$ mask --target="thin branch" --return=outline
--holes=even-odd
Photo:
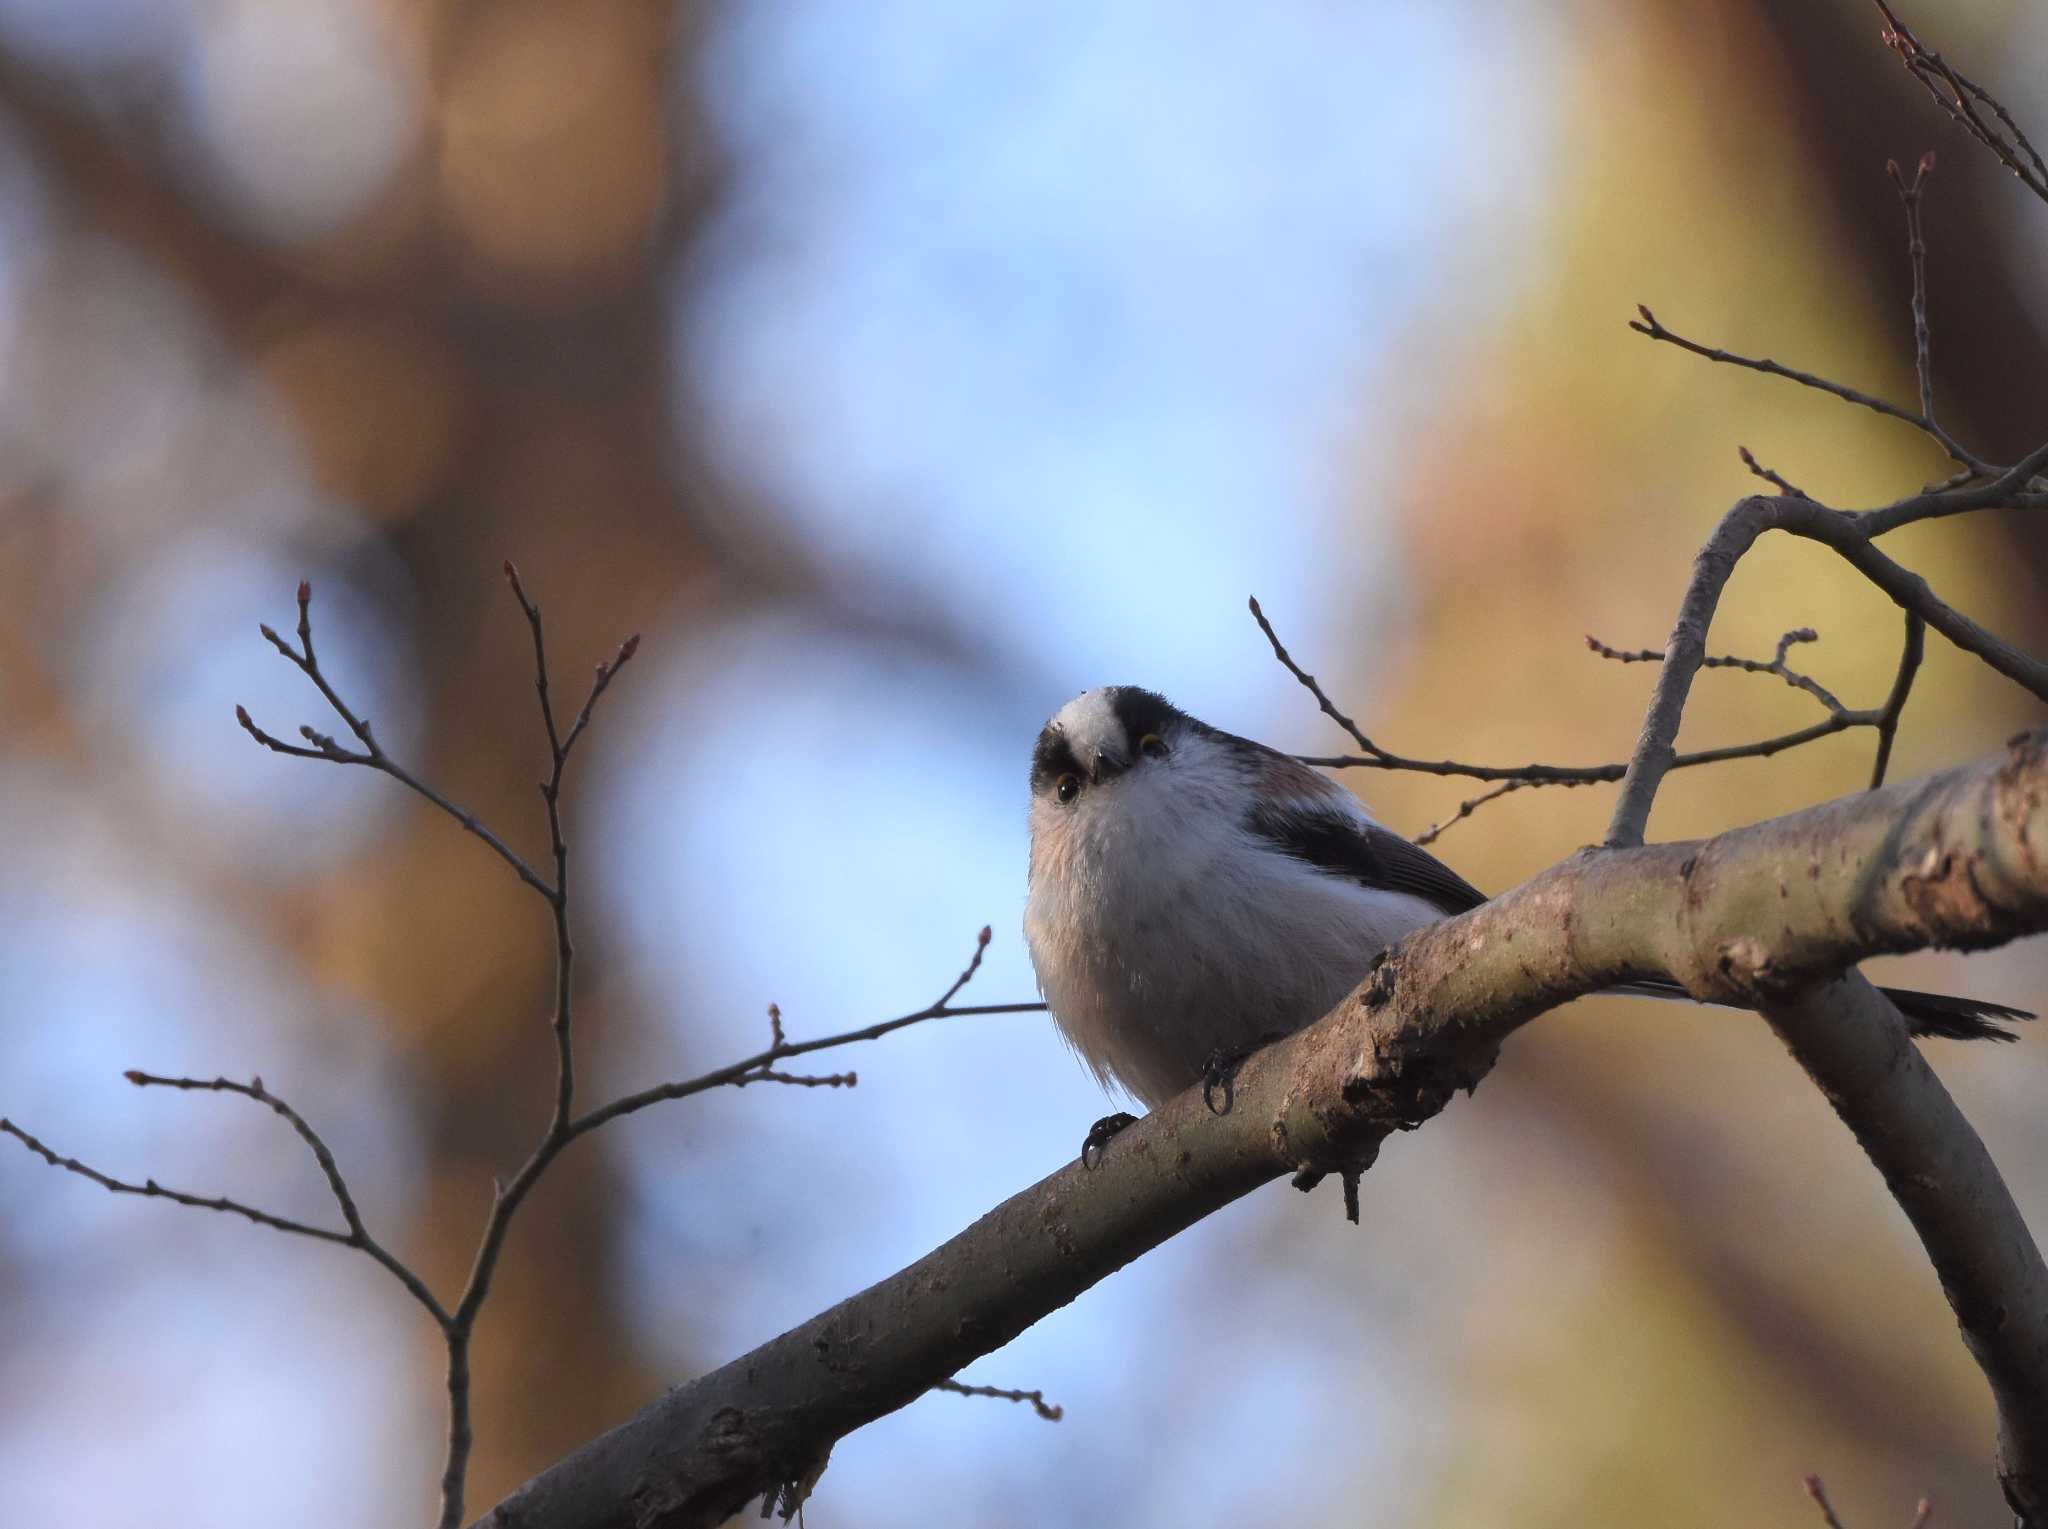
[[[1918,613],[1932,629],[2044,701],[2048,701],[2048,664],[2017,648],[1940,598],[1923,576],[1897,563],[1873,545],[1874,527],[1855,516],[1806,501],[1779,499],[1775,503],[1774,527],[1830,547],[1903,610]],[[2034,456],[2048,456],[2048,446]]]
[[[2048,166],[2005,107],[1980,86],[1951,67],[1939,54],[1925,48],[1884,0],[1874,0],[1887,23],[1881,39],[1898,54],[1905,67],[1956,122],[1993,153],[2035,195],[2048,202]],[[1998,128],[1985,121],[1976,107],[1985,106],[1998,118]]]
[[[1705,664],[1704,640],[1721,594],[1737,563],[1766,531],[1779,530],[1829,546],[1902,609],[2042,699],[2048,701],[2048,664],[2024,653],[1939,598],[1924,577],[1888,558],[1871,540],[1884,526],[1873,517],[1841,512],[1807,499],[1747,497],[1732,508],[1700,551],[1669,642],[1665,660],[1608,831],[1609,847],[1641,844],[1655,792],[1677,759],[1673,745],[1694,674]],[[2001,483],[2048,458],[2048,446],[2001,476]],[[1902,708],[1910,673],[1894,684],[1896,703]],[[1882,709],[1872,725],[1884,725]]]
[[[1752,474],[1778,488],[1781,493],[1798,498],[1811,498],[1805,492],[1773,470],[1761,464],[1746,446],[1738,445],[1739,457]]]
[[[1912,287],[1911,311],[1915,345],[1915,367],[1922,416],[1935,428],[1931,358],[1931,331],[1928,319],[1926,276],[1926,246],[1921,208],[1922,188],[1935,167],[1935,153],[1930,149],[1919,159],[1913,179],[1908,183],[1896,159],[1887,161],[1886,169],[1898,192],[1906,215]]]
[[[1892,689],[1882,708],[1877,723],[1878,743],[1870,786],[1873,790],[1883,785],[1899,721],[1924,655],[1926,625],[1924,619],[1910,610],[1904,617],[1905,627],[1900,660]]]
[[[1875,510],[1841,512],[1872,540],[1908,524],[1997,508],[2048,509],[2048,493],[2037,492],[2043,471],[2048,468],[2048,443],[2042,444],[2010,468],[1997,473],[1989,482],[1970,481],[1947,485],[1907,497]]]
[[[1248,599],[1249,610],[1269,643],[1277,659],[1316,700],[1322,711],[1347,733],[1366,755],[1376,760],[1390,760],[1394,757],[1378,748],[1362,731],[1353,720],[1336,707],[1314,677],[1295,662],[1264,613],[1256,597],[1251,595]],[[1446,768],[1429,773],[1473,773],[1466,770]],[[1412,761],[1390,767],[1402,768],[1413,767]],[[1496,778],[1483,774],[1480,778]]]
[[[877,1039],[903,1028],[935,1019],[1036,1012],[1046,1009],[1042,1001],[984,1005],[955,1005],[952,1001],[980,969],[992,932],[985,925],[977,936],[975,949],[966,968],[936,1001],[923,1009],[861,1028],[806,1041],[788,1041],[783,1033],[780,1008],[770,1007],[772,1041],[767,1050],[686,1080],[666,1083],[625,1095],[574,1120],[568,1133],[572,1137],[580,1136],[615,1119],[663,1102],[684,1098],[722,1086],[743,1086],[756,1080],[786,1081],[769,1073],[774,1063],[788,1058]],[[846,1086],[853,1084],[855,1074],[841,1075]]]
[[[1695,342],[1665,327],[1647,306],[1638,304],[1639,320],[1630,320],[1629,328],[1652,339],[1668,343],[1710,361],[1734,366],[1785,379],[1897,420],[1929,435],[1955,460],[1980,475],[1994,476],[1998,469],[1962,449],[1924,414],[1917,414],[1881,398],[1807,372],[1799,371],[1767,358],[1754,358]]]
[[[314,1156],[348,1228],[347,1245],[360,1249],[388,1271],[445,1328],[450,1319],[448,1313],[419,1276],[378,1242],[367,1228],[331,1149],[298,1111],[264,1085],[260,1075],[246,1085],[220,1076],[210,1080],[155,1075],[132,1069],[122,1075],[136,1087],[161,1087],[184,1091],[225,1092],[245,1097],[264,1106],[286,1120]]]
[[[1845,1529],[1829,1501],[1822,1479],[1817,1475],[1809,1473],[1802,1480],[1807,1493],[1820,1509],[1825,1529]]]
[[[1786,661],[1790,649],[1793,645],[1818,642],[1820,636],[1813,628],[1798,628],[1785,633],[1780,637],[1772,659],[1767,661],[1724,655],[1712,655],[1702,658],[1701,667],[1735,669],[1747,672],[1774,675],[1793,687],[1811,695],[1833,714],[1849,711],[1832,693],[1809,676],[1789,668]],[[1588,649],[1601,657],[1623,663],[1662,662],[1665,654],[1655,649],[1616,650],[1588,633],[1585,639]]]
[[[1292,657],[1254,598],[1250,609],[1280,662],[1368,752],[1357,756],[1294,756],[1304,764],[1331,769],[1368,768],[1470,778],[1497,783],[1498,787],[1464,800],[1450,817],[1426,829],[1414,842],[1426,846],[1479,808],[1512,792],[1537,786],[1569,787],[1625,781],[1632,767],[1629,761],[1586,766],[1542,764],[1499,766],[1406,758],[1372,744],[1349,718],[1335,708],[1317,682]],[[1772,674],[1809,693],[1830,710],[1826,720],[1795,731],[1755,741],[1670,756],[1664,769],[1687,769],[1745,759],[1760,759],[1858,727],[1879,725],[1883,711],[1849,709],[1815,680],[1789,669],[1784,660],[1792,643],[1818,639],[1809,629],[1798,629],[1782,638],[1773,661],[1701,656],[1700,666],[1736,668]],[[1654,650],[1616,651],[1590,635],[1585,639],[1591,652],[1623,662],[1661,661],[1664,655]]]
[[[982,1397],[1030,1404],[1039,1417],[1049,1422],[1059,1422],[1063,1417],[1063,1407],[1047,1403],[1041,1390],[1020,1390],[965,1384],[953,1379],[945,1379],[936,1383],[931,1389],[971,1397]]]
[[[364,745],[363,751],[349,749],[307,725],[299,731],[314,747],[305,748],[283,742],[256,725],[243,705],[235,706],[236,720],[259,744],[283,755],[372,768],[391,776],[453,818],[466,831],[482,840],[530,886],[552,902],[557,892],[529,864],[477,818],[390,758],[376,741],[369,721],[358,718],[340,697],[321,670],[313,648],[309,610],[311,595],[310,581],[301,581],[298,591],[300,649],[296,649],[266,624],[258,628],[271,644],[307,676]]]
[[[319,1227],[269,1213],[226,1197],[205,1197],[164,1187],[152,1178],[138,1184],[113,1178],[74,1158],[62,1156],[9,1119],[0,1116],[0,1133],[10,1134],[51,1165],[87,1179],[114,1193],[164,1199],[189,1207],[229,1213],[274,1230],[353,1247],[353,1236],[348,1232]]]
[[[1461,802],[1450,817],[1432,824],[1412,840],[1418,847],[1426,847],[1435,842],[1452,826],[1472,816],[1479,807],[1519,790],[1528,788],[1540,783],[1517,779],[1505,781]]]
[[[474,1441],[470,1411],[470,1352],[476,1320],[487,1299],[514,1215],[553,1161],[577,1136],[664,1098],[678,1098],[723,1084],[771,1083],[798,1087],[852,1087],[857,1074],[801,1075],[774,1066],[781,1060],[881,1036],[931,1018],[1042,1011],[1043,1003],[960,1005],[954,1001],[979,971],[992,935],[984,926],[968,962],[935,1002],[920,1011],[845,1033],[797,1043],[786,1039],[779,1010],[771,1005],[769,1049],[703,1077],[629,1096],[578,1117],[575,1113],[575,1067],[572,995],[575,953],[570,920],[569,856],[562,811],[562,785],[572,750],[590,723],[597,702],[638,649],[638,635],[626,638],[609,662],[598,664],[589,692],[566,730],[559,726],[552,697],[542,613],[508,560],[503,573],[530,628],[537,694],[551,765],[539,788],[546,809],[555,878],[545,879],[482,823],[390,759],[378,742],[369,719],[358,716],[321,670],[310,617],[311,584],[299,584],[296,646],[265,625],[262,635],[312,682],[362,747],[350,747],[308,725],[300,727],[305,746],[284,742],[257,726],[244,707],[236,707],[237,722],[261,745],[288,756],[369,767],[389,775],[445,811],[487,844],[549,903],[557,936],[553,1024],[558,1078],[549,1119],[534,1148],[510,1180],[497,1186],[460,1296],[452,1308],[444,1307],[421,1280],[371,1235],[332,1152],[303,1116],[262,1084],[128,1072],[136,1086],[237,1094],[264,1105],[289,1123],[313,1154],[348,1230],[319,1228],[234,1201],[119,1180],[57,1153],[9,1120],[0,1127],[50,1163],[120,1192],[240,1215],[260,1225],[364,1251],[395,1276],[434,1318],[444,1333],[449,1424],[441,1485],[441,1529],[457,1529],[462,1520],[467,1465]]]
[[[575,1079],[572,994],[575,954],[570,915],[568,849],[562,821],[561,791],[570,751],[588,723],[597,700],[638,650],[638,634],[627,637],[610,662],[597,664],[592,687],[566,735],[558,730],[550,694],[543,622],[539,606],[527,595],[515,566],[507,559],[501,569],[529,626],[534,650],[536,689],[550,751],[551,772],[539,788],[545,806],[555,873],[553,885],[542,889],[550,906],[556,938],[555,995],[551,1024],[557,1059],[557,1080],[548,1124],[529,1156],[510,1181],[496,1191],[468,1276],[448,1326],[447,1392],[449,1399],[448,1443],[444,1468],[442,1529],[457,1529],[461,1522],[467,1460],[474,1442],[469,1407],[469,1348],[475,1321],[487,1297],[515,1213],[561,1150],[578,1135],[573,1118]]]

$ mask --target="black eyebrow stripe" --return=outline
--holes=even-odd
[[[1031,790],[1035,794],[1047,788],[1060,774],[1068,772],[1082,773],[1065,734],[1049,724],[1042,730],[1034,749],[1030,777]]]
[[[1252,810],[1245,826],[1281,850],[1319,869],[1371,889],[1406,893],[1424,899],[1448,915],[1464,912],[1487,901],[1486,896],[1440,861],[1401,836],[1378,825],[1316,809],[1267,805]]]

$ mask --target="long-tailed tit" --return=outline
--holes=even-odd
[[[1430,854],[1379,824],[1348,790],[1287,755],[1204,724],[1144,688],[1121,686],[1090,690],[1061,708],[1039,735],[1031,767],[1031,852],[1025,933],[1042,993],[1066,1039],[1105,1084],[1113,1081],[1152,1108],[1204,1078],[1219,1058],[1234,1057],[1320,1018],[1364,978],[1376,954],[1417,928],[1481,905],[1486,896]],[[2030,1017],[2000,1004],[1886,989],[1917,1035],[2011,1039],[1992,1021]],[[1676,984],[1643,983],[1622,990],[1683,998]]]

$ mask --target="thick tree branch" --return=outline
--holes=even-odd
[[[1982,1141],[1912,1043],[1897,1010],[1859,974],[1853,973],[1765,1004],[1765,1016],[1862,1145],[1916,1230],[1960,1324],[1962,1337],[1992,1385],[2000,1419],[1999,1476],[2011,1506],[2023,1520],[2038,1520],[2048,1504],[2042,1488],[2048,1484],[2048,1268]]]
[[[1007,1202],[924,1259],[734,1362],[675,1391],[517,1490],[480,1522],[495,1529],[668,1529],[721,1522],[752,1498],[815,1480],[837,1438],[915,1398],[1200,1217],[1275,1177],[1360,1169],[1392,1130],[1415,1128],[1483,1078],[1513,1029],[1567,999],[1644,977],[1674,977],[1700,997],[1770,1006],[1781,1027],[1804,1024],[1804,992],[1868,955],[1932,946],[1989,946],[2048,926],[2048,735],[2017,739],[2006,755],[1920,782],[1863,794],[1699,843],[1586,851],[1484,907],[1411,936],[1323,1021],[1250,1057],[1236,1076],[1230,1113],[1213,1115],[1193,1088],[1117,1138],[1093,1173],[1073,1163]],[[1997,1259],[1974,1255],[1982,1230],[1931,1216],[1920,1226],[1943,1274],[1971,1303],[1962,1314],[2000,1405],[2007,1489],[2016,1501],[2040,1501],[2048,1452],[2048,1400],[2006,1378],[2041,1369],[2033,1245],[2015,1219],[1995,1231],[2021,1244]],[[1972,1155],[1948,1119],[1885,1123],[1882,1096],[1869,1105],[1873,1122],[1956,1164]],[[1983,1321],[1983,1313],[2022,1311],[2021,1320]]]

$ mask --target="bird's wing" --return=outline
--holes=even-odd
[[[1324,871],[1370,888],[1406,893],[1425,899],[1448,915],[1464,912],[1487,901],[1485,895],[1432,855],[1376,822],[1352,793],[1293,758],[1261,747],[1262,788],[1245,827],[1285,852]]]

